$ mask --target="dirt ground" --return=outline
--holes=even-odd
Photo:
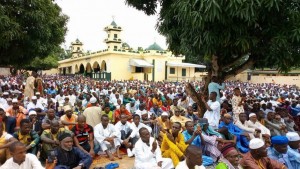
[[[95,167],[106,167],[104,166],[110,163],[117,163],[119,164],[119,168],[117,169],[132,169],[134,166],[134,156],[133,158],[129,158],[126,154],[123,154],[123,158],[121,159],[117,159],[119,158],[115,157],[115,161],[111,161],[106,157],[108,156],[104,155],[99,156],[94,159],[92,164],[90,168],[91,169],[93,169]]]

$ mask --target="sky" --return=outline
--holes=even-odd
[[[156,29],[157,16],[148,16],[132,7],[130,7],[125,4],[125,0],[54,0],[62,9],[63,13],[69,16],[69,20],[67,24],[68,30],[65,39],[65,43],[61,46],[65,46],[68,48],[72,42],[78,38],[84,45],[83,47],[85,51],[96,51],[106,49],[106,44],[102,41],[108,36],[104,30],[104,27],[109,25],[114,20],[117,24],[117,25],[122,27],[123,31],[121,34],[122,41],[128,43],[132,48],[137,49],[137,47],[141,47],[146,48],[155,42],[159,44],[162,48],[166,49],[166,41],[164,36],[160,35]]]

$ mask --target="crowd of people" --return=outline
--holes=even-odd
[[[128,157],[134,158],[134,168],[139,169],[153,169],[157,168],[170,169],[202,169],[208,167],[220,169],[277,169],[281,168],[296,169],[300,168],[300,139],[299,135],[300,119],[300,91],[297,86],[272,84],[267,83],[255,84],[246,82],[230,81],[219,83],[217,77],[212,77],[211,82],[208,86],[208,97],[201,93],[204,82],[190,82],[201,97],[199,101],[204,103],[203,112],[198,111],[196,102],[186,89],[186,82],[111,81],[100,81],[80,76],[40,76],[34,71],[30,77],[16,76],[0,77],[0,168],[38,169],[43,168],[51,169],[56,168],[90,168],[94,157],[104,154],[112,161],[123,158],[121,152],[125,151]]]

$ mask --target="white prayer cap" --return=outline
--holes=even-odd
[[[249,147],[251,149],[256,149],[260,148],[264,146],[264,144],[263,140],[262,140],[258,138],[254,138],[250,140]]]
[[[160,115],[163,116],[169,116],[167,112],[164,112]]]
[[[9,95],[9,93],[8,92],[4,92],[3,95]]]
[[[18,100],[17,99],[13,99],[12,102],[13,103],[18,103]]]
[[[93,104],[97,102],[97,99],[94,97],[93,96],[90,100],[90,104],[91,103]]]
[[[144,115],[149,113],[145,110],[141,112],[141,115]]]
[[[29,113],[29,117],[31,115],[37,115],[36,111],[30,111]]]
[[[36,95],[40,95],[40,92],[36,92]]]
[[[257,116],[256,115],[255,113],[250,113],[249,116],[249,118],[253,116]]]
[[[300,139],[300,137],[298,133],[294,132],[289,132],[286,134],[286,138],[287,137],[289,141],[299,141]]]
[[[33,100],[37,100],[37,97],[36,96],[32,96],[31,99]]]

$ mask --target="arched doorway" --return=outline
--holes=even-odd
[[[79,71],[80,74],[83,74],[85,70],[84,65],[82,64],[80,64]]]
[[[102,72],[106,71],[105,72],[107,71],[106,62],[103,60],[101,64],[101,72]]]
[[[87,63],[86,68],[86,73],[91,73],[92,72],[92,68],[90,63]]]
[[[75,68],[75,73],[74,71],[75,74],[78,73],[79,69],[78,70],[78,65],[76,63]]]
[[[96,60],[93,64],[93,71],[96,73],[100,72],[100,66],[98,62]]]

